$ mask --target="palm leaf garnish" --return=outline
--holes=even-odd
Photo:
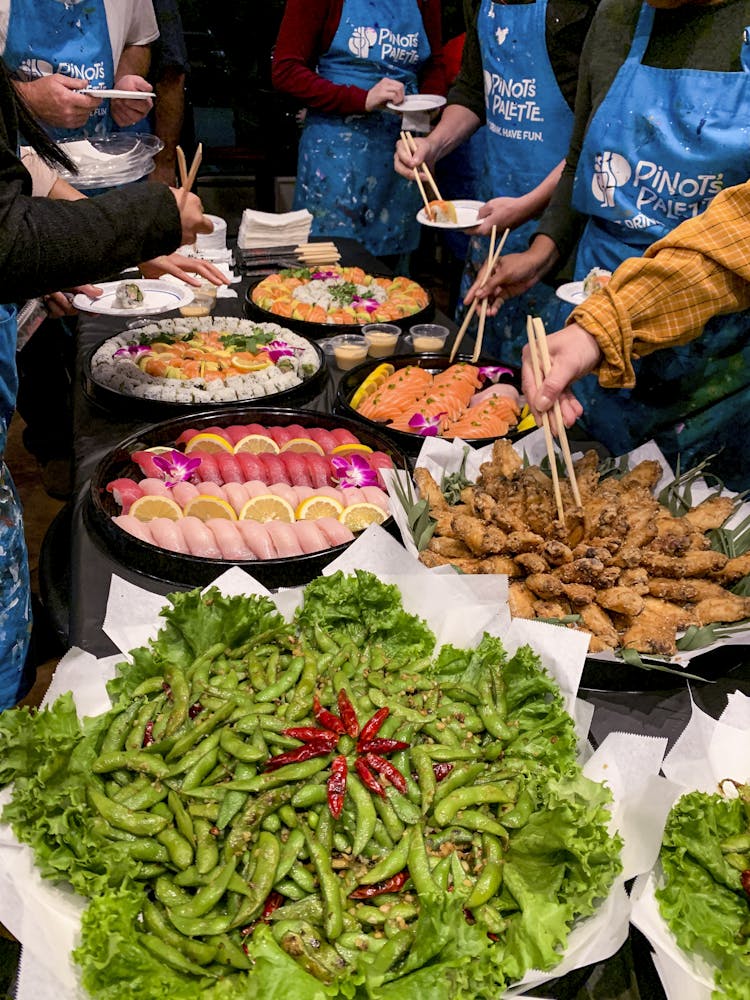
[[[408,470],[399,470],[406,472],[405,487],[400,477],[396,476],[391,480],[397,498],[406,514],[409,531],[416,548],[420,552],[427,546],[434,532],[437,521],[430,516],[428,499],[417,500],[413,489],[411,477]]]

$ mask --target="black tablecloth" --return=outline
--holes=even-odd
[[[75,463],[76,498],[73,505],[71,550],[67,552],[67,539],[58,539],[45,570],[54,578],[56,564],[62,582],[67,555],[70,561],[69,642],[101,657],[117,651],[101,630],[112,573],[161,595],[180,588],[138,575],[107,556],[94,542],[82,522],[82,507],[89,479],[98,462],[122,439],[147,425],[142,422],[133,422],[100,410],[82,391],[83,362],[91,348],[122,329],[121,321],[83,314],[79,322],[77,357],[77,381],[74,399]],[[666,737],[672,743],[689,718],[691,698],[715,717],[725,708],[727,692],[738,688],[750,694],[750,667],[741,646],[708,658],[705,674],[712,683],[692,683],[667,675],[648,678],[647,690],[639,690],[639,675],[631,670],[623,673],[625,690],[614,690],[610,671],[605,690],[598,690],[597,671],[587,669],[582,696],[596,707],[591,733],[593,742],[599,744],[609,732],[620,731]],[[649,957],[647,944],[636,931],[622,949],[607,962],[567,977],[538,992],[545,996],[587,998],[660,998],[664,996]],[[362,266],[365,270],[382,269],[382,264],[352,241],[338,241],[346,264]],[[238,291],[238,299],[217,299],[217,315],[241,315],[246,282],[231,287]],[[331,386],[309,405],[311,409],[329,410],[333,399]],[[437,318],[455,331],[455,326],[444,315]],[[45,584],[55,588],[54,579]]]

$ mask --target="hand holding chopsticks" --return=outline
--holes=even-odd
[[[435,181],[430,169],[426,163],[422,163],[421,167],[427,180],[432,188],[436,199],[442,201],[442,196]],[[410,131],[402,131],[400,134],[408,149],[413,155],[417,150],[416,142]],[[415,173],[418,173],[418,168],[415,168]],[[431,215],[428,211],[428,217]]]
[[[492,252],[496,236],[496,227],[493,227],[491,235],[491,247],[480,283],[480,288],[485,285],[497,264],[509,233],[509,229],[505,230],[496,251]],[[456,335],[449,359],[452,363],[477,307],[476,297],[472,302]],[[480,312],[481,336],[479,328],[474,353],[472,358],[475,362],[479,356],[484,329],[484,323],[482,319],[482,310],[486,320],[487,300],[483,300],[483,308]]]
[[[431,222],[433,219],[432,210],[419,172],[419,168],[415,167],[413,170],[413,174],[424,203],[426,216]],[[413,138],[407,133],[403,131],[400,133],[402,140],[410,151],[413,152],[412,145],[416,148]],[[411,143],[408,141],[407,136],[411,139]]]
[[[549,372],[551,365],[543,321],[537,317],[527,316],[527,332],[531,362],[536,388],[540,388],[544,378]],[[553,410],[557,423],[558,433],[572,492],[576,505],[580,507],[582,503],[566,432],[558,402],[556,400]],[[542,423],[551,469],[553,485],[559,520],[564,523],[564,511],[560,489],[556,456],[554,451],[549,414],[545,411],[542,415]]]

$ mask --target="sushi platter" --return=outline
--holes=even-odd
[[[479,447],[490,443],[498,436],[519,437],[525,430],[519,399],[520,372],[485,356],[472,366],[468,357],[458,356],[452,365],[446,355],[419,353],[392,356],[387,362],[369,360],[348,372],[340,380],[335,407],[335,413],[355,420],[385,436],[409,457],[417,457],[426,436],[460,437]],[[454,390],[460,382],[457,399]],[[446,387],[450,397],[443,397]]]
[[[245,298],[245,311],[248,318],[281,322],[308,337],[316,339],[342,333],[355,333],[364,325],[376,322],[394,323],[405,328],[413,324],[428,321],[434,313],[434,304],[430,293],[416,282],[403,276],[391,278],[368,274],[359,267],[326,266],[319,268],[302,267],[283,270],[251,283]]]
[[[83,516],[97,543],[118,560],[145,575],[174,584],[206,584],[230,564],[242,565],[267,587],[296,585],[314,578],[370,523],[392,526],[380,469],[405,465],[406,459],[383,435],[369,431],[347,419],[304,410],[234,408],[223,412],[208,411],[157,424],[125,440],[100,464],[92,478]]]
[[[104,341],[91,351],[84,364],[84,390],[88,398],[102,407],[151,420],[210,406],[221,408],[238,405],[303,404],[312,400],[324,389],[329,375],[325,358],[319,346],[276,323],[257,323],[231,317],[203,317],[190,319],[166,319],[142,323]]]

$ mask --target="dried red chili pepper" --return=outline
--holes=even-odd
[[[338,734],[327,729],[322,729],[314,727],[292,727],[282,731],[284,735],[294,738],[306,743],[321,742],[330,743],[333,748],[338,741]]]
[[[171,701],[173,700],[173,696],[171,687],[165,680],[162,684],[162,689],[166,695],[167,699]]]
[[[194,718],[203,711],[203,707],[200,702],[196,702],[188,709],[188,714],[189,718],[193,719]]]
[[[330,775],[327,784],[327,793],[329,810],[334,818],[338,819],[341,815],[343,808],[347,785],[348,765],[345,755],[338,755],[332,762]]]
[[[313,699],[313,710],[315,717],[323,727],[336,733],[342,735],[346,733],[346,728],[342,720],[328,710],[322,708],[319,698],[316,693]]]
[[[354,708],[345,690],[342,689],[338,694],[338,702],[339,714],[348,735],[355,739],[359,736],[359,722]]]
[[[383,798],[386,798],[385,790],[367,765],[364,760],[358,758],[355,762],[355,767],[360,778],[365,786],[372,792]]]
[[[269,916],[285,902],[284,897],[278,892],[273,890],[267,898],[260,919],[265,922]]]
[[[361,743],[369,741],[377,734],[390,713],[389,707],[382,707],[369,719],[361,729],[360,738]]]
[[[401,750],[409,749],[410,744],[401,740],[382,738],[375,738],[363,742],[361,738],[357,745],[357,751],[361,753],[366,753],[370,752],[380,754],[395,752]]]
[[[407,792],[407,786],[405,778],[401,773],[391,762],[376,754],[372,753],[367,753],[364,758],[367,765],[382,775],[399,791],[403,793]]]
[[[270,771],[275,770],[285,765],[309,760],[330,753],[331,749],[328,744],[316,743],[311,743],[285,752],[269,759],[265,765],[265,770]]]
[[[142,744],[143,747],[146,747],[150,745],[154,742],[153,732],[154,722],[153,720],[149,720],[145,726],[143,739]]]
[[[454,767],[453,763],[444,763],[432,763],[433,771],[437,782],[441,781],[450,774]]]
[[[410,874],[405,870],[388,879],[373,885],[360,886],[351,893],[349,898],[354,899],[369,899],[386,893],[397,892],[401,889],[408,879]]]
[[[741,873],[740,879],[743,889],[750,898],[750,870],[746,870]]]

